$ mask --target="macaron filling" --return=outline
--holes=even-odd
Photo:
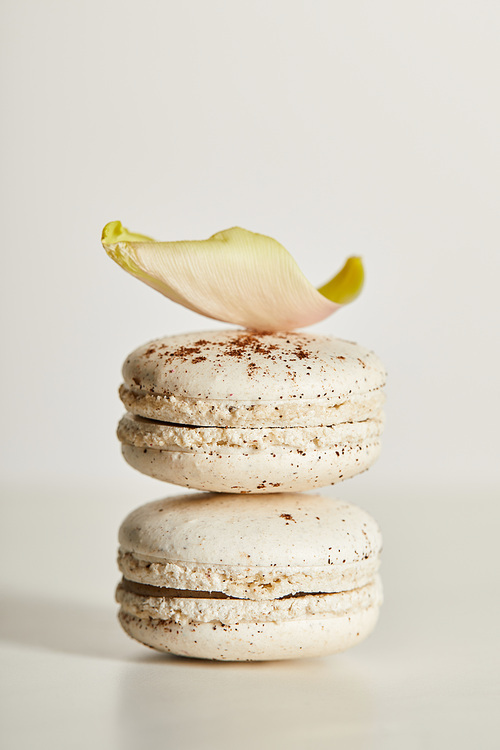
[[[334,617],[352,615],[364,610],[379,607],[382,601],[382,589],[379,577],[375,576],[373,580],[361,587],[352,590],[333,593],[317,592],[298,592],[270,600],[255,600],[228,596],[221,592],[214,592],[157,588],[152,586],[153,591],[136,588],[125,580],[118,585],[116,597],[121,606],[121,614],[147,621],[163,621],[183,624],[190,623],[215,622],[232,625],[245,622],[271,622],[306,619],[313,617]]]
[[[381,413],[374,418],[354,423],[350,422],[332,425],[300,428],[292,427],[243,428],[229,427],[203,427],[150,420],[129,414],[125,415],[120,421],[117,432],[118,438],[122,443],[136,447],[169,451],[226,451],[246,449],[251,451],[271,449],[273,447],[286,447],[307,450],[327,449],[336,446],[339,457],[345,446],[379,440],[382,432],[384,420]]]
[[[179,589],[155,586],[147,584],[141,584],[122,578],[120,585],[123,590],[140,596],[170,598],[186,598],[209,599],[223,599],[242,600],[238,597],[230,596],[222,592],[214,591],[210,591]],[[285,599],[311,595],[313,592],[296,592],[277,598],[280,599]],[[317,595],[322,595],[327,592],[314,592]]]
[[[140,584],[144,584],[158,588],[176,590],[218,591],[229,597],[239,599],[268,600],[279,599],[298,592],[311,591],[327,593],[336,593],[362,587],[372,581],[379,567],[379,550],[366,551],[361,559],[355,560],[344,559],[337,562],[332,551],[331,563],[326,565],[265,567],[264,566],[208,565],[181,562],[144,560],[128,551],[120,549],[118,556],[118,565],[125,579]]]
[[[144,418],[182,425],[233,427],[282,427],[283,425],[297,427],[312,427],[320,425],[331,425],[364,420],[380,413],[386,398],[382,390],[383,381],[380,386],[358,394],[352,393],[331,394],[321,393],[312,398],[296,394],[267,400],[258,397],[254,400],[236,399],[229,396],[225,399],[187,397],[170,393],[158,393],[143,391],[128,384],[122,384],[119,389],[119,395],[128,412]]]

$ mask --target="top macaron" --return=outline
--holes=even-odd
[[[374,353],[352,342],[304,332],[268,333],[234,329],[176,335],[157,339],[135,350],[125,361],[120,396],[129,413],[121,422],[118,433],[127,461],[144,473],[183,486],[218,492],[256,492],[301,491],[334,483],[367,469],[378,455],[383,419],[385,369]]]

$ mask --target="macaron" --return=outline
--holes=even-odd
[[[159,651],[190,657],[235,661],[271,660],[325,655],[345,650],[364,639],[374,628],[383,598],[378,572],[382,542],[377,523],[364,511],[354,505],[316,495],[285,493],[236,498],[229,494],[188,494],[149,503],[132,512],[120,527],[118,565],[124,577],[115,594],[120,605],[119,619],[123,628],[133,638]]]
[[[258,333],[236,329],[169,336],[155,340],[135,350],[125,361],[120,396],[128,412],[119,424],[118,433],[124,456],[128,463],[145,474],[174,484],[206,491],[230,493],[262,493],[305,491],[335,483],[364,471],[372,465],[379,453],[383,419],[385,369],[374,353],[352,342],[308,333]]]

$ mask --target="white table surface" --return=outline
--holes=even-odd
[[[369,502],[362,502],[372,484],[362,477],[325,492],[361,504],[379,520],[385,540],[382,573],[386,598],[377,629],[367,641],[347,653],[323,659],[253,664],[213,663],[158,655],[125,637],[117,622],[112,590],[119,577],[114,563],[117,526],[133,507],[161,495],[157,490],[138,499],[136,485],[84,485],[3,488],[5,513],[1,531],[2,618],[1,623],[1,744],[3,748],[130,748],[159,746],[177,750],[197,748],[406,748],[498,748],[500,744],[499,719],[499,505],[493,488],[477,486],[457,491],[423,486],[374,490]]]

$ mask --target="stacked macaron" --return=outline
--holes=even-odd
[[[191,657],[224,660],[261,660],[315,656],[342,651],[366,637],[375,626],[381,601],[381,586],[377,572],[381,547],[380,531],[368,514],[355,506],[315,495],[293,494],[252,495],[242,499],[230,494],[198,494],[151,502],[130,514],[120,528],[119,566],[124,577],[117,590],[121,625],[130,636],[158,650]]]
[[[120,531],[119,565],[124,577],[117,591],[122,626],[132,637],[159,650],[201,658],[235,660],[276,659],[330,653],[344,649],[366,636],[375,624],[381,600],[381,586],[377,574],[381,544],[378,527],[366,513],[343,502],[298,493],[338,482],[367,469],[378,456],[382,429],[385,371],[376,355],[351,342],[305,333],[257,333],[239,329],[164,337],[137,349],[125,360],[120,394],[127,411],[117,428],[125,459],[136,469],[158,479],[213,494],[180,496],[147,505],[128,516]]]
[[[383,418],[385,370],[374,353],[352,342],[304,332],[242,328],[166,336],[134,350],[125,361],[120,396],[127,411],[117,427],[124,457],[131,466],[153,478],[203,492],[175,496],[145,505],[132,512],[120,527],[118,564],[123,578],[116,591],[121,625],[131,637],[157,650],[197,658],[245,661],[317,656],[342,651],[366,637],[375,625],[383,595],[378,572],[382,542],[378,526],[364,510],[340,501],[305,492],[342,481],[368,469],[379,455]],[[145,244],[141,234],[111,246],[118,262],[141,279],[136,261]],[[122,260],[130,245],[137,252],[133,262]]]
[[[118,433],[125,459],[136,469],[153,477],[179,485],[213,492],[262,493],[308,490],[335,483],[367,469],[378,456],[383,422],[382,403],[385,372],[378,358],[371,352],[353,343],[306,333],[259,333],[240,330],[227,330],[165,337],[151,342],[133,352],[125,361],[120,395],[128,411],[119,424]]]

